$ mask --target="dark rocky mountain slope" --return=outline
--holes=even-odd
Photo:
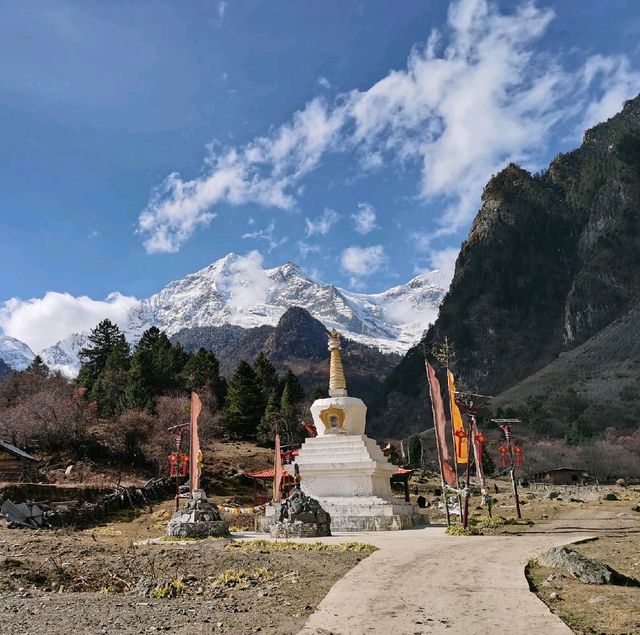
[[[423,339],[428,351],[446,336],[454,342],[457,355],[456,371],[467,387],[494,396],[522,382],[517,394],[520,402],[534,396],[547,399],[551,392],[567,389],[581,393],[587,402],[599,399],[594,390],[601,367],[622,359],[613,349],[614,338],[603,336],[586,347],[594,353],[588,357],[576,350],[619,319],[629,326],[629,334],[639,327],[637,306],[640,288],[640,96],[625,103],[621,113],[587,131],[579,149],[557,157],[543,173],[532,175],[512,163],[489,181],[482,195],[482,204],[457,260],[453,282],[441,306],[439,317]],[[387,379],[374,409],[374,427],[379,435],[397,435],[424,428],[430,420],[421,347],[411,349]],[[529,378],[550,365],[549,374],[575,363],[575,382],[567,376],[557,388]],[[621,352],[625,363],[640,359],[636,346]],[[590,374],[595,380],[583,383],[576,379]],[[617,400],[619,395],[610,394],[608,400]],[[508,406],[507,392],[501,405]]]
[[[5,363],[1,358],[0,360],[0,378],[2,378],[9,375],[12,371],[11,367]]]
[[[327,330],[322,323],[314,318],[303,308],[291,307],[284,313],[275,327],[267,325],[248,329],[232,325],[183,329],[170,338],[180,343],[190,352],[202,347],[214,352],[219,359],[222,375],[231,375],[240,360],[252,361],[263,350],[280,373],[289,368],[297,375],[308,393],[319,385],[326,388],[328,384],[328,365]],[[382,352],[375,348],[344,338],[342,342],[343,356],[349,392],[366,400],[372,399],[381,389],[382,382],[400,360],[400,355]]]

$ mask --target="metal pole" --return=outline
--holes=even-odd
[[[465,478],[465,489],[463,495],[463,510],[461,507],[462,521],[462,526],[466,529],[468,525],[469,502],[470,480],[471,458],[471,453],[468,453],[468,457]],[[468,411],[469,422],[467,435],[468,447],[471,447],[473,422],[475,421],[475,416]]]
[[[518,491],[515,476],[515,470],[511,437],[511,423],[519,423],[519,420],[513,419],[511,420],[499,419],[494,420],[503,431],[507,444],[510,460],[510,469],[509,469],[516,510],[516,514],[518,519],[522,518],[521,514]]]
[[[517,485],[514,472],[515,470],[512,447],[511,438],[510,433],[507,440],[508,442],[508,446],[510,458],[510,473],[515,502],[517,519],[522,519],[521,513]]]

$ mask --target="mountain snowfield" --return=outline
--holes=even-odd
[[[25,343],[15,338],[5,335],[0,335],[0,358],[14,370],[24,370],[31,362],[35,355],[29,346]]]
[[[336,328],[346,337],[388,352],[404,353],[417,342],[428,325],[435,320],[439,306],[446,292],[440,272],[436,271],[419,275],[407,283],[376,294],[355,293],[311,279],[292,261],[272,269],[262,269],[258,260],[233,254],[229,254],[205,268],[169,284],[158,293],[143,301],[130,311],[125,322],[119,324],[131,344],[135,344],[145,329],[155,325],[171,335],[185,328],[231,324],[247,328],[265,325],[275,326],[285,311],[292,306],[301,306],[328,328]],[[78,352],[85,345],[89,331],[74,333],[38,353],[49,366],[75,377],[79,368]],[[12,366],[3,342],[0,346],[0,356]]]

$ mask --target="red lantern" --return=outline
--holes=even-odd
[[[507,455],[509,451],[507,447],[503,446],[499,446],[499,451],[502,457],[502,463],[503,467],[507,467]]]
[[[523,448],[520,446],[517,446],[517,445],[513,447],[513,451],[517,458],[517,464],[519,467],[522,463],[522,460]]]
[[[182,466],[181,472],[181,476],[185,477],[186,476],[187,476],[188,471],[189,459],[189,455],[185,454],[182,454],[181,457]]]
[[[168,459],[170,464],[170,472],[169,476],[171,477],[175,476],[176,470],[176,466],[178,459],[177,455],[174,453],[172,453],[168,455]]]
[[[484,433],[478,432],[475,436],[475,438],[478,456],[478,461],[482,466],[482,461],[483,445],[487,442],[488,438]]]
[[[460,458],[462,455],[462,441],[467,438],[467,434],[464,429],[459,429],[455,432],[455,436],[456,436],[458,440],[457,445],[457,454]]]

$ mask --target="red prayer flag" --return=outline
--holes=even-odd
[[[425,360],[430,394],[432,405],[432,409],[441,469],[443,478],[448,485],[454,486],[457,482],[457,478],[455,473],[450,464],[450,455],[446,440],[446,419],[443,402],[441,394],[440,385],[436,375],[435,369]]]
[[[200,481],[200,476],[202,464],[202,454],[200,448],[198,429],[198,418],[202,409],[202,404],[198,394],[192,391],[191,396],[191,410],[190,443],[191,456],[190,467],[190,487],[191,491],[199,489]]]

